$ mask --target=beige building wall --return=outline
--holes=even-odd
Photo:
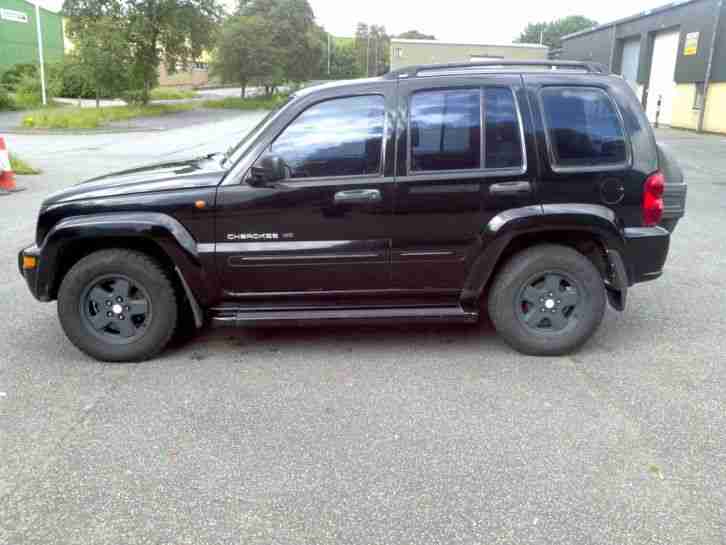
[[[159,87],[169,86],[182,87],[197,87],[209,84],[209,73],[208,68],[196,68],[192,63],[187,70],[180,69],[173,74],[169,74],[163,61],[159,68]]]
[[[463,62],[469,62],[478,58],[487,58],[509,60],[546,60],[549,47],[537,44],[472,44],[443,42],[431,40],[421,40],[391,39],[391,70],[402,68],[415,65]]]
[[[695,98],[696,88],[695,84],[677,84],[674,96],[672,118],[672,127],[697,130],[698,124],[699,110],[693,109]],[[726,82],[710,83],[704,116],[703,131],[726,134]]]
[[[693,109],[695,98],[696,89],[695,84],[676,84],[672,106],[673,107],[671,124],[673,127],[697,130],[698,124],[699,110]]]
[[[726,133],[726,82],[710,83],[704,119],[704,130],[709,132]]]

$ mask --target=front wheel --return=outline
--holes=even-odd
[[[602,321],[606,304],[605,286],[600,273],[588,258],[569,247],[548,244],[531,247],[514,256],[499,272],[490,291],[488,305],[489,315],[496,329],[508,344],[526,354],[542,356],[562,355],[574,351],[588,340]]]
[[[178,312],[174,288],[166,271],[153,259],[144,253],[120,249],[113,249],[95,252],[78,261],[65,276],[59,290],[58,303],[59,318],[66,334],[73,344],[87,354],[101,361],[118,362],[142,361],[154,357],[167,345],[176,327]]]

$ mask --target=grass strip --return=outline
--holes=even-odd
[[[119,106],[99,108],[79,108],[75,107],[54,109],[38,110],[29,113],[23,117],[22,126],[26,128],[51,129],[94,129],[112,122],[121,121],[142,117],[156,117],[193,109],[198,106],[194,104],[175,104],[152,105],[142,106]]]

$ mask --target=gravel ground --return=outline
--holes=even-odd
[[[154,361],[137,365],[101,365],[78,352],[63,336],[52,304],[35,303],[17,273],[16,250],[32,238],[37,207],[45,194],[89,175],[151,161],[223,149],[254,123],[257,113],[209,124],[154,133],[84,136],[9,136],[11,148],[46,172],[43,176],[19,179],[29,190],[0,200],[0,315],[4,316],[0,347],[0,543],[15,544],[400,544],[718,544],[726,542],[726,341],[726,236],[726,138],[663,130],[657,136],[679,156],[690,184],[688,214],[675,233],[665,276],[631,290],[626,313],[608,312],[601,328],[587,347],[571,357],[538,359],[519,355],[505,346],[486,322],[476,326],[295,329],[210,333],[173,348]]]

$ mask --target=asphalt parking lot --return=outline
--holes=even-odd
[[[89,176],[153,161],[222,150],[255,122],[260,114],[248,114],[210,124],[159,132],[74,136],[9,135],[10,147],[46,174],[18,180],[28,190],[0,198],[0,431],[0,543],[5,544],[421,544],[726,544],[726,138],[660,129],[657,137],[678,155],[690,185],[687,216],[674,235],[665,276],[631,290],[626,313],[609,311],[595,338],[575,356],[559,358],[529,358],[511,351],[489,326],[297,329],[208,332],[168,351],[155,361],[134,365],[99,364],[79,352],[64,338],[52,304],[36,303],[17,274],[16,251],[32,239],[37,209],[45,194]]]

